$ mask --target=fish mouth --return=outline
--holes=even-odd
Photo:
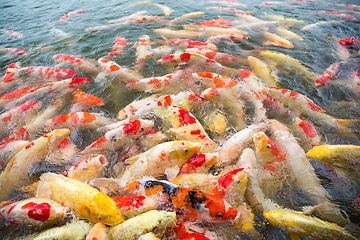
[[[253,137],[255,141],[259,141],[264,137],[265,133],[263,132],[259,132],[255,134],[254,135]]]

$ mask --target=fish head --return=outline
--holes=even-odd
[[[228,220],[232,221],[238,218],[238,212],[235,208],[231,207],[229,203],[227,202],[221,197],[214,195],[210,194],[206,194],[206,198],[207,198],[204,202],[204,204],[203,209],[207,212],[208,218],[207,220],[212,222],[217,221],[224,221]]]
[[[261,158],[263,162],[268,163],[266,162],[278,161],[282,161],[284,158],[284,156],[276,144],[263,132],[258,132],[260,133],[255,134],[253,138],[255,145],[257,155]]]
[[[170,150],[170,157],[173,158],[183,159],[188,160],[194,156],[200,153],[202,146],[200,143],[198,143],[187,141],[175,141],[173,145],[172,150]]]
[[[196,123],[197,121],[195,117],[188,111],[184,108],[176,106],[171,106],[169,107],[168,108],[168,112],[171,118],[173,126],[176,127],[181,127],[190,124]]]

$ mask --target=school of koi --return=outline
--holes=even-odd
[[[341,239],[360,239],[360,159],[359,118],[341,119],[330,115],[305,94],[282,87],[282,76],[289,75],[301,76],[308,88],[321,90],[339,87],[348,93],[352,105],[357,109],[353,115],[359,117],[360,79],[360,35],[335,40],[340,61],[332,63],[322,74],[315,73],[298,60],[283,53],[283,49],[293,50],[304,38],[290,29],[295,25],[305,25],[305,21],[268,14],[264,20],[238,9],[245,6],[233,0],[216,0],[208,4],[223,4],[228,7],[207,7],[208,11],[233,14],[233,19],[220,18],[194,23],[205,12],[194,12],[169,20],[173,10],[164,5],[145,1],[137,4],[147,4],[160,8],[165,16],[145,15],[147,11],[140,11],[123,18],[108,21],[108,25],[86,28],[86,32],[103,32],[116,29],[127,24],[152,24],[164,27],[153,29],[163,40],[153,40],[147,35],[140,36],[134,46],[136,50],[133,69],[122,67],[118,57],[128,50],[128,42],[122,34],[114,39],[112,51],[96,60],[64,53],[54,55],[55,67],[22,66],[21,59],[28,52],[14,48],[0,48],[1,53],[19,55],[19,60],[9,65],[0,81],[0,172],[0,235],[5,239],[185,239],[193,240],[218,239],[268,239],[281,235],[290,238]],[[134,97],[130,104],[123,104],[118,113],[109,113],[103,109],[107,100],[86,92],[83,87],[88,84],[121,86],[121,93],[143,92],[140,98]],[[317,11],[310,14],[328,15],[346,22],[355,22],[360,6],[350,4],[327,4],[323,5],[350,9],[354,12]],[[218,51],[223,47],[239,44],[254,38],[261,44],[255,50],[231,54]],[[60,17],[59,21],[68,24],[79,14],[86,14],[86,10],[76,10]],[[160,76],[144,76],[143,68],[160,67],[167,74]],[[339,21],[319,21],[302,27],[303,32]],[[258,7],[281,4],[298,5],[311,3],[304,1],[264,2]],[[19,39],[23,34],[8,30],[1,31]],[[335,140],[329,141],[330,136],[338,136]]]

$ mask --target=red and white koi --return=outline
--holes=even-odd
[[[70,69],[55,68],[53,67],[23,67],[18,70],[18,72],[19,76],[29,78],[34,80],[35,79],[45,79],[49,81],[60,80],[58,81],[63,80],[74,77],[77,73]]]
[[[349,37],[341,39],[340,42],[341,45],[349,46],[353,46],[358,45],[360,44],[360,36],[352,36],[354,37]]]
[[[19,49],[15,48],[12,48],[0,47],[0,53],[2,53],[22,55],[28,53],[24,50]]]
[[[339,63],[334,63],[329,66],[321,75],[315,82],[317,86],[322,86],[320,85],[326,84],[326,82],[333,80],[336,76],[337,73],[339,69],[344,63],[345,62],[337,62]]]
[[[203,145],[202,152],[212,152],[216,150],[218,146],[214,141],[210,139],[208,135],[203,128],[199,121],[195,118],[193,114],[181,107],[175,106],[169,106],[167,111],[171,118],[172,123],[173,127],[169,130],[175,135],[178,140],[185,140],[190,141],[197,142]]]
[[[234,8],[222,7],[207,7],[206,9],[210,10],[221,11],[229,12],[233,13],[237,16],[243,20],[247,22],[252,22],[263,21],[259,19],[248,14],[243,11]]]
[[[85,110],[89,110],[87,109],[91,108],[104,105],[104,102],[99,98],[91,94],[87,93],[84,92],[79,89],[76,89],[74,92],[73,103],[74,103],[72,107],[71,108],[71,112],[75,112]]]
[[[2,32],[10,36],[17,38],[22,38],[23,36],[23,34],[12,30],[1,29],[3,30],[0,30]]]
[[[356,10],[360,10],[360,6],[359,5],[351,4],[346,4],[330,3],[326,3],[329,5],[339,7],[346,7],[351,8]]]
[[[25,103],[24,103],[5,112],[0,115],[0,132],[3,132],[10,128],[18,129],[20,127],[25,123],[26,119],[36,115],[38,111],[41,108],[42,102],[29,101]]]
[[[76,71],[81,71],[93,73],[98,73],[99,71],[98,67],[92,62],[86,59],[77,56],[65,54],[58,54],[53,56],[53,60],[58,63],[55,67],[68,66],[66,65],[72,66],[75,70]]]
[[[212,153],[202,153],[193,157],[188,161],[184,164],[182,166],[179,172],[179,175],[183,174],[200,173],[207,172],[218,160],[218,154],[219,153],[216,152]]]
[[[192,26],[202,26],[215,27],[228,26],[232,26],[237,24],[241,24],[241,21],[238,20],[226,19],[219,17],[219,18],[206,21],[201,22]]]
[[[126,50],[126,46],[127,44],[126,40],[124,36],[118,36],[114,41],[113,47],[111,48],[113,49],[109,54],[109,55],[107,56],[112,57],[116,56],[122,53]]]
[[[196,41],[188,39],[178,39],[174,38],[176,39],[170,39],[165,41],[161,43],[161,45],[176,46],[180,47],[183,49],[190,48],[194,48],[199,47],[212,50],[217,50],[218,47],[216,45],[205,42],[200,41]]]
[[[293,5],[297,3],[295,2],[285,2],[273,1],[269,1],[267,2],[263,2],[257,6],[266,6],[273,5],[282,4],[280,5],[284,4],[289,5]]]
[[[113,123],[111,119],[104,117],[100,114],[99,113],[77,112],[73,112],[66,114],[57,116],[53,118],[49,121],[49,126],[53,128],[68,128],[72,130],[76,129],[77,128],[84,128],[93,129]]]
[[[67,19],[67,18],[75,16],[81,13],[85,12],[85,10],[75,10],[77,11],[73,11],[65,14],[58,19],[62,22],[70,23],[64,20],[66,19]]]
[[[6,91],[7,90],[12,87],[15,83],[15,80],[18,79],[19,76],[18,71],[21,67],[20,62],[15,62],[11,64],[8,67],[2,80],[0,83],[0,92]]]
[[[150,97],[150,98],[140,100],[132,103],[126,106],[126,107],[119,111],[117,119],[122,120],[126,118],[131,119],[138,119],[151,112],[157,107],[162,107],[166,108],[170,106],[180,106],[190,110],[190,109],[195,109],[200,106],[205,101],[202,97],[189,91],[181,92],[176,94],[168,95],[164,95],[157,98]]]
[[[119,66],[118,64],[111,60],[106,58],[99,58],[98,62],[102,69],[102,71],[98,76],[99,79],[99,75],[102,73],[111,77],[114,77],[120,80],[120,81],[129,82],[141,79],[144,78],[138,72]]]
[[[240,42],[243,40],[249,39],[245,36],[240,34],[226,34],[224,35],[218,35],[209,37],[209,38],[205,41],[213,44],[220,43],[226,43],[231,44]]]
[[[185,25],[184,28],[189,31],[195,31],[200,32],[204,35],[209,36],[220,35],[218,34],[225,35],[231,34],[238,35],[247,35],[247,32],[242,30],[240,30],[230,26],[223,26],[215,27],[203,26],[189,25]]]
[[[41,161],[44,156],[53,148],[59,145],[70,133],[70,129],[58,129],[46,134],[35,140],[31,142],[27,145],[16,155],[12,158],[6,166],[4,171],[0,174],[0,201],[6,199],[9,193],[14,189],[21,186],[31,183],[31,181],[28,174],[26,174],[29,169],[30,168],[35,165],[36,162]],[[12,179],[16,176],[17,181],[12,181]]]
[[[17,225],[29,227],[44,227],[53,225],[68,215],[69,209],[52,200],[48,198],[30,198],[25,200],[15,201],[10,200],[1,204],[0,205],[0,218],[5,225],[6,226],[15,226]]]
[[[356,20],[356,18],[350,15],[338,12],[332,11],[315,11],[317,12],[313,12],[309,14],[324,14],[334,16],[341,18],[347,19],[350,20]]]
[[[29,143],[29,141],[23,140],[16,140],[10,142],[1,144],[0,147],[0,172],[2,172],[8,162],[9,161],[20,151]]]
[[[195,47],[197,48],[190,48],[186,49],[186,52],[191,53],[197,53],[202,55],[210,59],[212,59],[220,63],[221,64],[229,66],[236,66],[234,67],[241,65],[245,62],[243,59],[236,57],[230,54],[219,52],[213,51],[205,48],[201,48]]]
[[[151,49],[150,37],[147,35],[143,35],[141,36],[140,36],[138,41],[136,44],[136,58],[135,69],[140,70],[142,67],[147,56],[147,52]]]
[[[184,73],[183,70],[178,70],[173,73],[158,77],[153,77],[136,80],[132,82],[127,84],[126,87],[129,89],[147,92],[160,92],[168,90],[174,87],[179,87],[179,85],[184,85],[183,81],[183,77]]]
[[[293,134],[300,140],[299,143],[302,147],[306,151],[311,149],[312,147],[321,145],[321,140],[314,126],[309,122],[296,117],[293,124],[290,128],[291,129]]]
[[[127,21],[126,22],[134,24],[148,23],[152,23],[153,22],[161,24],[164,26],[165,26],[169,25],[170,21],[164,18],[159,16],[149,15],[144,15],[140,16],[135,16],[131,18],[127,19]]]
[[[193,12],[185,14],[179,17],[172,20],[170,20],[170,24],[168,25],[176,25],[184,22],[185,21],[189,20],[187,19],[192,19],[196,18],[205,14],[204,12],[199,11],[197,12]]]
[[[103,172],[104,168],[108,165],[108,161],[105,156],[101,155],[93,156],[95,155],[90,155],[89,157],[82,159],[69,169],[67,173],[67,176],[73,179],[74,179],[78,180],[82,182],[89,183],[92,179],[96,178],[103,177]]]
[[[91,81],[89,78],[71,78],[65,80],[43,84],[36,85],[32,87],[27,87],[21,88],[3,96],[2,98],[6,108],[17,105],[26,101],[33,98],[37,98],[48,95],[53,94],[58,94],[60,93],[64,94],[68,92],[71,92],[87,84]]]
[[[122,122],[121,125],[107,132],[100,138],[85,148],[81,153],[87,155],[96,153],[101,154],[107,154],[109,150],[116,150],[129,143],[139,138],[142,134],[146,134],[148,132],[153,128],[154,124],[152,121],[146,120],[135,120],[131,122]]]

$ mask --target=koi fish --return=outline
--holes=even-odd
[[[110,52],[108,56],[111,57],[117,56],[118,55],[122,53],[126,50],[126,44],[127,44],[126,40],[124,36],[118,36],[114,41],[113,48],[112,46],[112,51]]]
[[[335,167],[348,168],[353,169],[357,169],[359,164],[358,162],[360,153],[360,147],[355,145],[318,145],[320,146],[315,146],[305,154],[312,158],[329,164]]]
[[[101,222],[98,222],[92,227],[89,233],[86,237],[86,240],[96,240],[100,239],[103,240],[107,240],[109,239],[107,235],[107,228],[105,224]]]
[[[143,35],[141,36],[140,36],[138,41],[136,44],[136,58],[135,69],[140,70],[142,67],[147,56],[147,52],[151,49],[150,38],[148,35]]]
[[[222,7],[207,7],[206,9],[210,10],[221,11],[229,12],[233,13],[238,17],[242,19],[243,21],[248,22],[252,22],[263,21],[259,19],[246,13],[245,12],[234,8]]]
[[[113,77],[120,80],[121,81],[128,82],[138,80],[143,78],[139,73],[120,66],[118,64],[111,60],[106,58],[101,58],[97,61],[101,67],[103,72],[102,73],[111,77]],[[100,73],[97,78],[99,78]]]
[[[162,4],[152,3],[152,5],[157,7],[161,9],[163,12],[165,16],[168,16],[173,12],[175,11],[170,9],[172,8],[167,7],[167,6]]]
[[[1,173],[10,159],[11,159],[20,151],[29,143],[29,141],[23,140],[15,140],[17,141],[13,141],[6,143],[2,143],[0,146],[0,171]]]
[[[277,31],[275,32],[286,39],[290,40],[294,40],[303,41],[303,38],[300,36],[291,31],[286,29],[282,27],[277,27],[275,31]]]
[[[146,212],[130,219],[129,219],[123,223],[113,227],[109,228],[109,234],[111,239],[118,240],[129,240],[138,239],[140,236],[149,232],[153,232],[160,237],[164,234],[165,230],[169,227],[175,226],[176,222],[176,213],[174,212],[161,211],[155,210],[150,211]]]
[[[286,48],[294,48],[294,45],[289,41],[284,38],[281,37],[275,34],[265,31],[264,33],[263,31],[263,36],[269,41],[267,41],[263,44],[267,45],[271,45],[269,44],[276,46],[280,46]]]
[[[164,26],[170,25],[169,24],[169,20],[168,20],[164,18],[159,16],[147,15],[143,15],[139,16],[135,16],[126,20],[127,23],[137,24],[146,23],[151,23],[153,22],[161,24]]]
[[[73,179],[79,180],[79,181],[87,183],[91,181],[94,178],[102,177],[103,175],[103,169],[108,165],[108,161],[105,156],[101,155],[94,156],[92,155],[88,157],[83,159],[78,162],[68,170],[67,176]]]
[[[15,80],[18,79],[18,71],[21,67],[21,66],[20,62],[16,62],[9,65],[5,73],[4,77],[0,83],[0,91],[2,92],[7,90],[12,87],[15,83]]]
[[[179,172],[179,176],[181,174],[198,173],[207,172],[218,160],[218,153],[216,152],[214,153],[202,153],[191,158],[187,162],[183,164]]]
[[[176,86],[183,85],[185,81],[183,80],[183,76],[185,72],[182,70],[178,70],[173,73],[158,77],[155,77],[145,78],[128,83],[126,86],[129,89],[147,92],[160,92],[165,91],[171,89]]]
[[[22,38],[23,36],[24,35],[20,33],[12,30],[1,29],[0,31],[10,36],[17,38]]]
[[[130,181],[126,183],[124,190],[132,191],[138,194],[143,194],[147,196],[155,196],[159,198],[159,202],[163,202],[165,206],[169,206],[171,210],[176,211],[178,216],[184,220],[188,220],[192,221],[199,220],[204,220],[209,222],[230,221],[237,219],[238,213],[236,209],[232,207],[222,198],[218,196],[200,191],[192,188],[181,187],[165,181],[151,180],[142,180],[140,181]]]
[[[271,136],[274,141],[279,148],[286,152],[287,157],[285,163],[291,168],[295,178],[295,183],[306,191],[309,198],[316,204],[321,204],[326,203],[329,207],[325,209],[318,209],[317,213],[324,217],[324,218],[337,223],[343,227],[348,221],[341,213],[339,208],[337,205],[330,203],[330,196],[320,183],[320,182],[316,175],[312,166],[307,158],[305,153],[303,149],[298,145],[294,136],[290,133],[288,129],[276,120],[272,120],[270,123],[270,128]]]
[[[155,33],[156,33],[159,35],[160,35],[165,38],[198,38],[204,35],[203,33],[199,32],[195,32],[183,30],[173,30],[165,28],[161,28],[159,29],[154,29]]]
[[[179,223],[179,220],[177,224],[179,226],[175,229],[176,231],[177,236],[179,239],[194,240],[202,240],[219,239],[215,232],[211,231],[206,228],[200,226],[196,223],[190,222]]]
[[[341,13],[340,12],[330,11],[315,11],[317,12],[312,12],[309,14],[324,14],[334,16],[341,18],[347,19],[350,20],[356,20],[356,18],[350,15]]]
[[[80,72],[82,71],[92,73],[98,73],[99,71],[98,67],[92,62],[86,59],[76,56],[65,54],[57,54],[52,57],[55,62],[58,63],[55,67],[68,66],[66,65],[72,66],[75,70]]]
[[[276,86],[278,81],[278,80],[277,76],[274,76],[274,75],[270,70],[268,65],[259,59],[251,56],[248,56],[247,60],[248,60],[250,68],[251,68],[254,74],[255,75],[266,82],[268,85],[272,86]]]
[[[171,26],[172,25],[176,25],[188,20],[189,19],[193,19],[205,14],[204,12],[199,11],[197,12],[193,12],[185,14],[177,18],[170,20],[170,21],[169,25]]]
[[[281,25],[285,27],[289,28],[295,25],[299,24],[303,24],[306,23],[302,20],[295,19],[291,18],[287,18],[283,16],[279,15],[270,15],[266,14],[265,17],[272,20],[280,22],[280,26]]]
[[[151,232],[150,232],[148,233],[147,233],[141,236],[138,240],[162,240],[155,235],[155,233]]]
[[[318,21],[318,22],[311,24],[306,25],[302,28],[300,29],[303,31],[310,31],[316,29],[320,27],[323,27],[329,25],[341,23],[338,21]]]
[[[200,41],[196,41],[188,39],[182,39],[176,38],[178,39],[170,39],[165,41],[161,43],[162,45],[175,46],[179,46],[184,49],[188,48],[192,48],[199,47],[211,50],[216,50],[218,47],[216,45],[205,42]]]
[[[206,41],[207,42],[214,44],[221,43],[219,42],[223,43],[232,44],[240,42],[243,40],[249,39],[245,36],[240,34],[227,34],[225,35],[218,35],[209,37]]]
[[[85,10],[77,10],[75,11],[74,11],[67,13],[59,18],[59,19],[61,22],[65,22],[68,23],[68,22],[64,20],[70,17],[75,16],[81,13],[85,12]]]
[[[51,67],[24,67],[20,69],[19,70],[19,76],[34,79],[45,79],[50,81],[53,80],[63,80],[74,77],[77,73],[70,69],[55,68]]]
[[[120,210],[123,216],[130,218],[134,217],[140,214],[141,213],[157,209],[158,205],[156,197],[152,196],[149,197],[144,195],[135,195],[131,194],[129,195],[120,195],[113,198],[117,206]],[[101,179],[97,179],[95,183],[99,181],[100,180],[101,182]]]
[[[197,48],[189,48],[185,50],[186,52],[191,53],[197,53],[202,55],[210,59],[212,59],[221,64],[229,66],[229,65],[232,66],[238,67],[240,65],[244,65],[245,61],[242,59],[234,56],[230,54],[220,52],[216,52],[208,49],[201,48],[195,47]]]
[[[42,240],[46,239],[61,240],[67,239],[80,240],[82,239],[90,232],[92,225],[86,221],[82,220],[78,220],[72,222],[68,224],[66,224],[60,227],[56,227],[43,231],[39,233],[35,233],[27,236],[18,238],[17,240]]]
[[[127,20],[136,16],[144,15],[147,11],[146,10],[144,11],[139,11],[128,16],[123,17],[118,19],[112,20],[107,21],[110,23],[119,23],[126,22]]]
[[[1,204],[0,205],[0,219],[7,225],[15,226],[16,225],[24,225],[34,227],[42,227],[54,225],[57,222],[65,217],[69,211],[69,209],[60,205],[60,204],[51,200],[47,198],[30,198],[25,200],[17,201],[12,201],[10,200]]]
[[[220,136],[225,134],[225,132],[228,126],[227,120],[223,112],[220,111],[216,109],[212,112],[206,117],[204,119],[205,126],[207,127],[207,131],[208,130],[215,134]]]
[[[210,139],[208,135],[203,128],[199,121],[194,117],[192,113],[181,107],[175,106],[169,106],[167,111],[171,118],[172,123],[173,127],[169,130],[174,134],[175,134],[177,139],[191,141],[200,143],[202,145],[202,152],[211,152],[215,150],[218,146],[217,144]]]
[[[146,134],[148,132],[153,128],[154,124],[152,121],[146,120],[135,120],[131,122],[123,122],[117,127],[107,132],[100,138],[85,148],[81,153],[85,155],[96,153],[102,154],[106,154],[110,150],[116,150],[129,143],[134,140],[138,139],[142,134]]]
[[[68,129],[85,128],[94,129],[99,127],[113,123],[111,119],[104,117],[100,114],[99,113],[77,112],[73,112],[71,113],[57,116],[53,118],[49,122],[49,126],[53,128],[70,128]]]
[[[290,210],[273,210],[275,211],[264,212],[265,218],[269,220],[272,225],[281,229],[286,232],[292,237],[313,237],[317,239],[330,239],[328,238],[337,239],[349,239],[353,240],[358,239],[346,230],[336,224],[324,221],[318,218],[309,216]]]
[[[119,22],[121,23],[117,23],[106,25],[96,26],[94,27],[90,27],[86,29],[85,28],[85,32],[102,32],[111,30],[115,30],[120,27],[126,24],[127,23]]]
[[[201,144],[187,141],[172,141],[168,142],[162,143],[139,155],[129,158],[124,162],[127,164],[131,164],[125,171],[123,175],[117,177],[123,181],[128,181],[128,180],[142,176],[152,176],[156,175],[163,174],[167,175],[168,179],[172,180],[178,173],[182,165],[195,155],[199,153],[201,149]]]
[[[0,53],[4,53],[13,54],[22,55],[27,53],[25,52],[27,51],[16,48],[12,48],[0,47]]]
[[[341,45],[350,46],[352,46],[360,44],[360,36],[352,36],[354,37],[349,37],[341,39],[340,42]]]
[[[325,83],[334,79],[340,67],[343,66],[344,62],[337,62],[339,63],[334,63],[329,66],[321,75],[320,77],[316,79],[315,84],[318,86],[325,84]]]
[[[94,223],[101,222],[108,225],[113,226],[124,221],[122,216],[114,201],[108,196],[104,194],[92,187],[86,184],[74,179],[52,173],[45,173],[40,178],[40,182],[36,194],[37,197],[50,197],[56,201],[69,207],[82,217]]]
[[[2,133],[6,131],[10,128],[14,128],[16,129],[24,125],[26,119],[25,116],[29,117],[29,118],[34,116],[38,113],[37,112],[41,107],[42,102],[28,101],[16,107],[10,109],[10,110],[3,112],[5,113],[0,114],[0,132]]]
[[[104,102],[99,98],[91,94],[87,93],[84,92],[79,89],[76,89],[73,94],[73,101],[74,103],[71,109],[71,111],[77,112],[80,111],[87,110],[90,108],[92,108],[98,106],[103,106],[104,104]]]
[[[31,182],[28,175],[26,173],[35,163],[39,161],[53,148],[60,144],[70,133],[69,129],[61,129],[55,130],[31,142],[27,145],[16,155],[12,158],[6,166],[4,171],[0,174],[0,201],[4,200],[12,190],[16,188],[30,183]],[[18,180],[14,181],[9,180],[15,177],[15,175]]]
[[[233,27],[227,26],[212,27],[204,26],[189,25],[185,25],[184,28],[189,31],[196,31],[200,32],[204,35],[209,36],[207,35],[211,35],[211,36],[220,34],[223,35],[231,34],[238,35],[247,35],[247,32]]]
[[[314,126],[309,122],[296,117],[294,120],[294,123],[291,128],[294,135],[295,136],[301,140],[298,142],[302,143],[302,145],[303,149],[307,149],[308,150],[315,146],[317,146],[321,144],[321,140]]]

